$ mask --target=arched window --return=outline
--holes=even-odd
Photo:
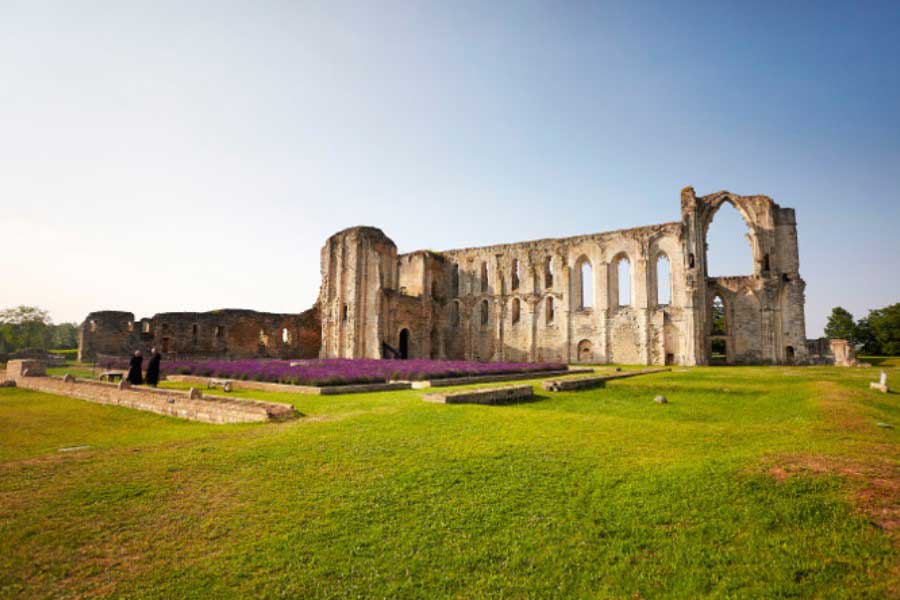
[[[460,320],[459,302],[455,301],[451,303],[450,310],[450,322],[451,326],[455,328],[459,326]]]
[[[486,262],[481,262],[481,293],[488,293],[488,266]]]
[[[664,253],[660,253],[657,258],[656,265],[656,278],[657,306],[663,306],[671,303],[671,284],[670,263],[668,258]]]
[[[519,288],[520,274],[519,267],[519,263],[518,259],[512,259],[511,274],[511,290],[515,291]]]
[[[214,334],[216,338],[220,338],[224,337],[225,333],[225,327],[220,325],[219,325],[215,327],[215,329]]]
[[[706,268],[709,277],[754,274],[753,254],[749,239],[750,230],[744,219],[732,203],[728,201],[721,205],[708,226],[706,238],[707,251]],[[760,264],[761,268],[765,265]]]
[[[481,320],[481,324],[484,325],[488,324],[489,318],[489,304],[487,300],[483,300],[480,306]]]
[[[291,342],[291,336],[290,332],[287,328],[283,328],[282,331],[282,340],[283,344],[290,344]]]
[[[151,325],[149,321],[143,321],[142,325],[142,329],[143,333],[150,333]]]
[[[620,306],[630,306],[632,302],[631,287],[630,262],[627,256],[622,255],[618,260],[615,266],[618,293],[617,298],[617,304]]]
[[[554,318],[554,304],[552,296],[548,296],[545,301],[545,313],[546,323],[549,324],[553,322]]]
[[[342,308],[342,321],[347,321],[349,312],[348,305],[344,304]]]
[[[96,332],[97,330],[97,322],[94,320],[90,320],[89,324],[89,328],[91,332]]]
[[[512,323],[517,324],[520,320],[521,307],[519,298],[514,298],[512,301]]]
[[[710,315],[711,321],[711,335],[727,335],[727,324],[725,306],[721,297],[717,295],[713,298]]]
[[[578,280],[578,309],[593,308],[593,283],[592,266],[590,262],[587,258],[582,258],[579,262],[579,266],[577,270]]]
[[[546,256],[544,263],[544,284],[546,289],[549,290],[552,288],[554,279],[553,264],[552,256]]]

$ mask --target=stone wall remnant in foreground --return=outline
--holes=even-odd
[[[199,394],[194,390],[193,398],[190,392],[160,389],[139,386],[135,387],[71,378],[58,378],[44,375],[42,365],[36,361],[14,360],[7,364],[7,377],[16,382],[17,387],[48,393],[62,395],[91,402],[120,406],[175,417],[215,424],[257,422],[288,419],[295,417],[296,413],[292,406],[285,404]]]

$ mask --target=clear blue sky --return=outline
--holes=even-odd
[[[679,219],[679,189],[692,184],[701,195],[725,188],[740,194],[763,193],[797,210],[809,337],[820,335],[829,308],[840,303],[857,315],[900,299],[900,2],[519,3],[86,2],[0,2],[0,225],[2,229],[0,307],[25,303],[49,308],[56,320],[80,320],[93,309],[126,309],[143,316],[162,311],[239,307],[296,312],[311,306],[319,290],[319,248],[330,233],[357,223],[380,226],[402,250],[439,249],[601,231]],[[713,237],[716,269],[747,272],[749,250],[741,239],[731,246]]]

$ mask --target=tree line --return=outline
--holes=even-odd
[[[0,353],[10,353],[26,349],[38,349],[42,350],[61,349],[75,349],[78,345],[78,325],[74,323],[66,323],[54,324],[48,312],[37,307],[19,306],[0,311]]]
[[[862,345],[865,354],[895,356],[900,354],[900,303],[896,303],[886,307],[869,311],[867,316],[855,322],[852,314],[842,307],[838,306],[833,309],[825,328],[825,336],[831,339],[847,339],[857,346]]]

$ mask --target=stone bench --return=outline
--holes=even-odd
[[[120,380],[124,378],[125,372],[123,371],[105,371],[98,374],[98,379],[102,381],[115,382],[117,379]]]
[[[532,398],[534,394],[533,387],[529,385],[510,386],[450,392],[431,393],[423,395],[423,400],[427,402],[450,404],[461,404],[465,403],[494,405],[511,403]]]

